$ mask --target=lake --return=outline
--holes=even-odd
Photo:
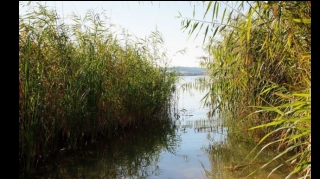
[[[263,153],[255,162],[248,164],[243,160],[254,146],[250,144],[240,141],[232,144],[227,136],[228,129],[219,123],[218,115],[209,119],[207,116],[208,109],[203,107],[200,101],[207,92],[193,89],[186,91],[179,87],[184,83],[189,83],[202,76],[184,76],[177,86],[176,101],[171,120],[160,120],[152,119],[147,123],[141,126],[119,134],[110,139],[106,139],[84,146],[73,152],[66,153],[62,149],[60,154],[48,164],[42,166],[38,166],[39,169],[28,176],[21,176],[21,178],[130,178],[163,179],[171,179],[234,178],[244,178],[250,172],[269,160],[274,153],[271,151]],[[279,163],[274,163],[251,178],[266,178],[270,172]],[[283,178],[288,171],[287,168],[284,168],[279,171],[275,171],[269,178]]]

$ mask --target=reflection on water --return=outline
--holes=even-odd
[[[62,152],[62,156],[52,160],[49,164],[39,166],[40,170],[28,176],[20,177],[23,178],[128,178],[177,179],[212,178],[216,179],[231,178],[242,178],[265,162],[269,160],[273,153],[271,152],[264,153],[258,158],[252,162],[248,159],[244,160],[247,155],[254,146],[241,141],[235,136],[228,135],[228,128],[223,126],[220,120],[216,117],[208,119],[206,114],[209,109],[203,108],[200,101],[205,94],[205,90],[201,92],[191,88],[191,93],[183,91],[181,87],[177,94],[179,98],[174,115],[172,120],[152,120],[138,128],[128,131],[113,138],[97,142],[80,149],[76,152],[67,154]],[[261,171],[252,178],[266,178],[270,171],[275,167],[274,165]],[[278,170],[269,178],[284,178],[283,173],[287,172],[285,166],[281,174]],[[186,76],[180,83],[185,83],[192,82],[196,77],[190,77]]]
[[[253,144],[243,141],[239,140],[236,136],[232,136],[223,132],[219,134],[214,134],[208,133],[207,138],[211,141],[204,149],[208,154],[210,156],[211,166],[210,170],[206,170],[206,177],[214,179],[233,179],[244,178],[252,172],[265,164],[277,155],[274,150],[267,149],[260,153],[256,159],[253,159],[260,150],[261,149],[256,149],[252,154],[248,156],[248,155],[252,150],[255,146]],[[273,179],[284,179],[291,170],[288,165],[282,165],[283,159],[279,158],[258,172],[247,178],[262,179],[268,178]],[[275,167],[279,167],[278,170],[273,171]],[[271,170],[273,172],[270,174]],[[220,137],[216,136],[220,135]]]
[[[41,173],[37,173],[29,177],[44,178],[148,178],[151,176],[157,176],[161,171],[158,165],[160,158],[160,153],[163,152],[174,153],[182,139],[177,134],[175,128],[169,120],[153,120],[138,128],[127,132],[116,137],[111,140],[100,141],[65,157],[57,159],[49,166],[44,166]]]

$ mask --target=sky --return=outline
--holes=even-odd
[[[181,28],[181,24],[182,18],[176,18],[180,12],[182,16],[192,18],[193,16],[193,8],[195,8],[195,19],[203,20],[202,19],[205,8],[201,2],[195,2],[179,1],[175,2],[171,1],[152,2],[126,1],[41,1],[41,4],[45,4],[50,7],[56,9],[58,14],[66,20],[72,12],[83,17],[86,12],[90,9],[94,9],[94,12],[100,12],[104,11],[107,17],[106,22],[114,24],[116,29],[124,28],[130,33],[140,38],[144,38],[157,28],[164,40],[164,47],[170,61],[169,66],[176,66],[199,67],[199,57],[206,55],[201,46],[204,34],[199,33],[198,37],[194,40],[195,35],[188,39],[188,29],[184,32]],[[183,54],[175,52],[186,48],[186,53]],[[23,10],[19,7],[19,14],[23,13]]]
[[[122,33],[122,29],[125,29],[129,33],[139,38],[144,39],[150,35],[156,28],[160,32],[164,42],[163,46],[169,60],[169,66],[199,67],[200,57],[207,56],[202,47],[205,29],[207,24],[204,24],[202,31],[198,34],[197,38],[194,38],[198,31],[198,28],[189,39],[188,36],[189,28],[185,32],[182,28],[181,21],[185,18],[176,18],[180,15],[183,17],[211,22],[213,4],[209,10],[206,18],[204,20],[203,16],[207,6],[208,1],[204,1],[205,3],[194,1],[32,1],[19,1],[19,15],[23,15],[26,11],[26,9],[36,5],[38,3],[40,3],[56,10],[59,16],[63,18],[65,24],[72,23],[69,16],[73,13],[83,18],[88,11],[93,9],[95,13],[99,13],[104,12],[107,17],[105,20],[106,24],[112,24],[115,25],[110,30],[119,34]],[[227,8],[227,15],[230,11],[230,7],[237,7],[238,1],[231,1],[227,2],[228,7],[225,6],[226,2],[221,2],[219,8],[218,18],[213,19],[214,22],[221,23],[221,19],[224,8]],[[248,11],[248,7],[245,7],[245,10],[235,10],[238,12],[242,11],[242,13]],[[21,6],[21,4],[28,4],[26,3],[31,2],[31,6]],[[186,49],[185,53],[176,53],[184,49]],[[211,35],[209,30],[207,37]],[[219,38],[219,34],[217,34],[215,38]]]

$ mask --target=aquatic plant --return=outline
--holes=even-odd
[[[103,13],[97,13],[91,10],[82,18],[73,14],[69,17],[70,23],[58,16],[55,10],[50,10],[45,5],[32,3],[33,8],[23,14],[19,14],[19,164],[23,165],[27,170],[36,165],[39,160],[45,160],[47,156],[58,151],[62,148],[73,149],[77,147],[94,141],[101,136],[110,136],[114,131],[137,126],[142,122],[164,111],[164,113],[170,112],[169,107],[177,76],[167,71],[167,64],[160,66],[159,59],[167,61],[165,54],[160,49],[163,41],[160,33],[156,30],[146,39],[131,38],[129,33],[117,35],[111,31],[111,26],[106,23],[107,17]],[[20,6],[25,5],[20,2]]]
[[[258,1],[250,2],[239,1],[230,3],[226,2],[210,1],[203,2],[205,9],[202,21],[181,16],[182,20],[182,27],[189,30],[190,36],[196,32],[204,31],[204,38],[203,43],[208,54],[202,58],[201,65],[209,69],[211,73],[209,82],[199,85],[209,85],[210,91],[204,98],[204,103],[212,107],[209,115],[213,115],[217,109],[220,113],[228,111],[229,117],[224,116],[226,122],[232,125],[230,132],[242,132],[253,138],[257,138],[258,144],[265,146],[261,149],[272,146],[278,149],[279,155],[266,163],[263,167],[279,157],[285,155],[290,156],[286,163],[290,162],[294,169],[286,178],[290,178],[291,174],[300,174],[302,178],[309,178],[311,174],[311,54],[311,1],[274,1],[262,2]],[[212,15],[211,19],[206,18],[208,14]],[[254,132],[247,133],[247,129]]]

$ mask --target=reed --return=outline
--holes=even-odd
[[[96,140],[99,136],[108,136],[117,129],[123,129],[138,125],[145,120],[163,111],[168,112],[168,107],[177,77],[174,73],[169,74],[166,67],[160,67],[155,59],[167,60],[165,56],[161,56],[161,50],[157,47],[162,45],[163,41],[159,32],[155,30],[147,40],[137,40],[130,38],[128,34],[121,35],[127,40],[121,40],[110,31],[110,27],[104,21],[107,17],[102,13],[96,13],[90,10],[83,19],[75,15],[71,15],[72,25],[68,25],[63,22],[54,10],[50,10],[42,4],[37,4],[28,12],[19,16],[19,163],[27,170],[36,165],[39,160],[44,160],[49,156],[62,148],[73,149],[77,147]]]
[[[284,162],[294,166],[292,171],[286,178],[290,178],[293,174],[300,174],[302,178],[309,178],[311,174],[311,54],[311,1],[290,2],[286,1],[268,2],[249,2],[239,1],[231,5],[230,3],[209,1],[204,3],[206,9],[204,15],[204,20],[199,20],[181,17],[183,29],[189,29],[190,37],[198,28],[198,34],[201,30],[205,32],[204,42],[207,52],[207,56],[203,57],[201,65],[207,68],[211,71],[209,83],[200,83],[200,85],[209,85],[210,90],[204,99],[206,104],[211,106],[210,116],[216,111],[229,113],[224,118],[231,128],[229,132],[243,133],[249,137],[256,138],[258,144],[264,148],[273,146],[278,149],[279,155],[266,163],[263,167],[281,156],[288,155],[292,157]],[[212,22],[205,19],[210,11]],[[217,19],[221,21],[212,21]],[[248,130],[253,132],[247,133]]]

